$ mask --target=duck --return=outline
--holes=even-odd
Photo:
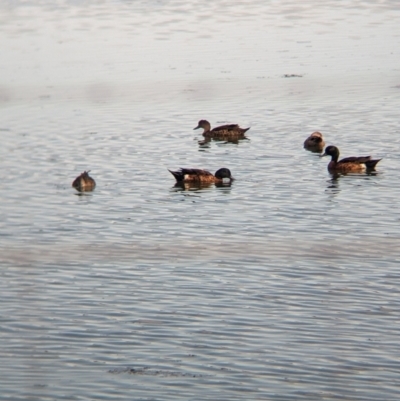
[[[178,184],[187,183],[206,184],[213,183],[218,184],[227,183],[231,183],[234,179],[231,174],[231,171],[227,168],[221,168],[213,174],[206,170],[193,168],[182,168],[177,171],[168,170],[175,178]]]
[[[78,191],[83,192],[87,191],[91,191],[95,188],[96,184],[94,179],[89,176],[90,169],[89,171],[85,171],[81,174],[73,181],[72,186],[73,187]]]
[[[308,150],[313,152],[318,153],[322,152],[324,150],[325,144],[322,134],[320,132],[316,131],[317,132],[313,132],[305,141],[304,144],[304,148]]]
[[[371,156],[353,157],[349,157],[342,159],[338,161],[340,152],[336,146],[327,146],[325,152],[319,157],[331,156],[331,160],[328,165],[328,171],[331,173],[356,173],[366,171],[364,170],[370,171],[375,170],[376,164],[382,159],[372,159]]]
[[[227,138],[246,139],[245,134],[251,127],[246,128],[242,128],[237,124],[229,124],[216,127],[212,129],[210,123],[206,120],[200,120],[194,130],[201,128],[203,128],[203,131],[202,135],[207,138],[212,138],[216,139],[221,138]]]

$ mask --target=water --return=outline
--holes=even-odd
[[[400,391],[399,302],[398,108],[400,92],[398,27],[400,18],[397,2],[290,2],[252,2],[237,3],[127,2],[34,2],[5,3],[0,6],[1,81],[0,86],[1,186],[0,232],[1,400],[105,399],[170,400],[302,400],[398,400]],[[375,174],[331,177],[325,169],[329,161],[302,149],[303,140],[316,129],[323,133],[327,143],[337,145],[344,156],[371,154],[382,159]],[[231,187],[184,190],[174,188],[174,179],[167,170],[181,167],[230,168],[236,180]],[[203,117],[214,126],[228,121],[251,127],[247,140],[237,144],[217,142],[199,146],[200,135],[193,129]],[[80,195],[70,187],[74,177],[88,169],[98,184],[94,192]],[[285,79],[285,74],[302,76]]]

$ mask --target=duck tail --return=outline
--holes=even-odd
[[[374,170],[377,164],[380,160],[381,160],[383,159],[377,159],[373,160],[369,160],[365,162],[366,167],[370,170]]]
[[[247,127],[249,128],[243,128],[242,130],[242,134],[244,134],[252,127]]]
[[[169,172],[173,175],[177,182],[183,181],[184,176],[183,175],[182,171],[172,171],[168,169]]]

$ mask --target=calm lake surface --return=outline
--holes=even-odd
[[[400,215],[399,204],[400,134],[400,9],[397,1],[213,1],[71,1],[8,1],[0,3],[0,164],[0,320],[0,400],[398,400],[400,396]],[[369,154],[382,159],[376,173],[331,177],[327,170],[328,159],[303,150],[304,138],[319,129],[328,144],[339,146],[343,157]],[[181,167],[230,168],[236,179],[231,187],[176,188],[169,170]],[[234,144],[216,141],[200,145],[201,133],[192,130],[202,118],[214,125],[233,122],[250,128],[247,139]],[[71,186],[74,177],[88,169],[98,184],[94,192],[79,195]]]

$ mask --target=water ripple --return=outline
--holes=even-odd
[[[4,57],[0,90],[1,186],[0,233],[2,366],[0,380],[3,399],[131,399],[133,390],[137,399],[232,400],[252,399],[295,400],[398,400],[400,386],[398,372],[399,249],[398,172],[398,34],[399,17],[397,2],[306,2],[302,4],[253,2],[130,2],[15,2],[0,5],[1,41]],[[328,161],[302,149],[304,138],[320,129],[327,143],[339,146],[343,156],[369,154],[381,158],[377,174],[331,177],[326,170]],[[230,168],[236,179],[230,187],[178,188],[168,170],[181,167]],[[229,122],[251,127],[247,141],[197,143],[204,138],[192,129],[204,117],[214,126]],[[70,186],[74,177],[88,169],[98,184],[94,192],[79,194]]]

